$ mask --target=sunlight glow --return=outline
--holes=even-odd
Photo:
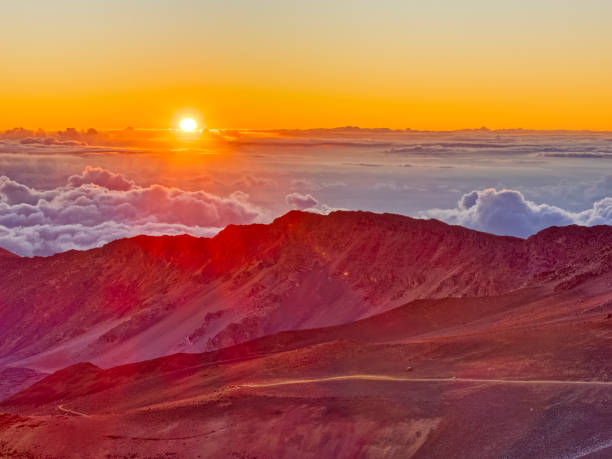
[[[192,132],[196,129],[197,125],[196,121],[190,118],[184,118],[180,123],[180,128],[185,132]]]

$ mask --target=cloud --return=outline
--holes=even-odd
[[[291,182],[291,189],[305,191],[317,191],[321,189],[321,186],[317,183],[311,180],[301,178],[303,179],[293,179]]]
[[[583,208],[585,203],[591,203],[612,195],[612,175],[605,175],[594,180],[582,181],[574,177],[570,177],[562,178],[557,184],[538,184],[534,186],[527,186],[530,195],[537,197],[541,200],[546,200],[555,199],[563,202],[564,207],[570,208],[576,210]]]
[[[74,146],[84,146],[88,144],[85,142],[73,140],[67,140],[63,141],[50,137],[38,138],[28,137],[23,139],[18,142],[23,145],[35,144],[44,145],[51,145]]]
[[[140,235],[147,235],[154,236],[188,234],[198,237],[210,237],[216,234],[221,228],[214,228],[147,222],[139,224],[125,223],[111,221],[93,226],[88,226],[79,224],[65,225],[34,225],[22,228],[8,228],[0,225],[0,246],[14,253],[24,256],[50,255],[55,253],[73,249],[87,249],[100,246],[113,240]]]
[[[233,185],[235,187],[247,188],[258,187],[265,187],[274,188],[278,187],[278,183],[275,180],[267,178],[254,176],[244,176],[234,182]]]
[[[584,191],[584,195],[592,199],[597,199],[609,196],[612,196],[612,175],[607,175],[602,177],[594,182],[586,185]]]
[[[612,154],[588,153],[548,153],[543,155],[547,157],[561,158],[586,159],[612,159]]]
[[[383,166],[383,164],[375,163],[362,163],[364,162],[358,163],[353,163],[347,162],[342,164],[348,166],[367,167],[379,167]]]
[[[294,192],[289,194],[285,196],[285,201],[291,208],[303,210],[313,208],[319,205],[319,202],[316,198],[309,194],[304,195],[304,194]]]
[[[323,182],[320,186],[323,188],[345,188],[348,186],[345,182],[337,180],[337,181],[327,182]]]
[[[69,177],[68,184],[73,187],[79,187],[85,184],[94,184],[111,190],[122,191],[126,191],[135,187],[134,182],[126,179],[121,175],[106,170],[98,167],[86,166],[82,174]]]
[[[371,187],[376,190],[384,190],[401,191],[406,190],[414,188],[407,184],[398,183],[395,181],[390,181],[388,182],[377,182]]]
[[[62,154],[79,155],[113,153],[133,154],[164,150],[170,147],[172,133],[167,130],[137,130],[130,128],[100,131],[92,128],[81,130],[70,128],[63,130],[46,132],[41,129],[35,130],[20,128],[15,128],[0,132],[0,153],[46,154],[51,155]]]
[[[540,204],[527,200],[521,192],[514,190],[489,188],[482,190],[475,190],[462,196],[455,209],[433,209],[418,213],[421,218],[436,218],[452,224],[456,224],[495,234],[526,237],[550,226],[560,226],[572,224],[585,225],[612,224],[612,198],[607,197],[595,202],[591,208],[580,212],[572,212],[559,207],[546,204]]]
[[[601,178],[608,171],[592,166],[607,163],[604,159],[565,159],[547,155],[612,155],[612,133],[565,133],[461,131],[455,132],[427,132],[356,129],[350,128],[303,131],[215,131],[186,144],[171,130],[74,130],[49,131],[18,129],[0,132],[0,228],[0,243],[22,254],[47,254],[72,248],[89,248],[107,240],[143,232],[150,234],[173,234],[177,232],[204,235],[227,224],[266,220],[293,208],[325,213],[331,208],[325,203],[358,209],[414,215],[424,210],[421,214],[502,234],[526,235],[548,224],[607,222],[605,198],[612,196],[612,176]],[[477,206],[455,205],[457,198],[473,189],[483,191],[491,187],[521,190],[529,200],[519,197],[513,207],[501,196],[488,202],[483,195]],[[510,216],[495,214],[495,209],[513,210]],[[300,148],[286,148],[288,142]]]
[[[5,176],[0,176],[0,246],[24,256],[46,255],[71,249],[85,249],[101,245],[111,240],[141,234],[159,235],[164,234],[191,234],[195,236],[206,236],[231,223],[242,224],[261,219],[263,212],[249,201],[249,195],[238,190],[225,197],[201,191],[186,191],[182,189],[155,184],[145,187],[139,186],[123,176],[104,169],[87,166],[81,174],[71,176],[65,186],[47,190],[38,190],[17,182]]]
[[[320,214],[328,214],[334,211],[341,210],[348,210],[337,207],[332,207],[318,201],[316,198],[309,194],[304,194],[293,192],[285,196],[285,202],[292,208]]]

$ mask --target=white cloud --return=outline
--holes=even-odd
[[[295,192],[289,194],[285,196],[285,201],[291,208],[303,210],[316,207],[320,203],[317,199],[310,194],[303,194]]]
[[[595,202],[591,208],[580,212],[572,212],[559,207],[546,204],[540,204],[527,200],[520,191],[513,190],[488,188],[484,190],[476,190],[462,196],[455,209],[433,209],[418,213],[420,217],[440,219],[448,223],[461,225],[475,229],[496,234],[526,237],[550,226],[560,226],[572,224],[586,225],[607,224],[612,224],[612,198],[608,197]]]
[[[110,190],[123,191],[129,190],[135,187],[134,182],[128,180],[120,174],[114,173],[98,167],[86,166],[83,172],[79,175],[74,175],[68,178],[69,185],[73,187],[78,187],[85,184],[92,184],[101,186]]]
[[[294,192],[287,195],[285,198],[286,203],[292,208],[320,214],[328,214],[337,210],[347,210],[339,207],[331,207],[324,203],[320,203],[316,198],[309,194],[304,195],[296,192]]]
[[[186,191],[182,189],[154,184],[147,187],[141,187],[121,175],[102,169],[87,166],[82,174],[69,177],[67,185],[49,190],[38,190],[19,183],[5,176],[0,176],[0,246],[22,255],[46,255],[70,249],[83,249],[95,247],[114,239],[142,234],[158,235],[165,234],[191,234],[195,236],[207,236],[230,223],[239,224],[249,223],[262,217],[262,211],[250,202],[248,194],[237,190],[225,198],[203,191]]]

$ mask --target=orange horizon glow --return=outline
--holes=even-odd
[[[606,95],[601,87],[582,88],[583,94],[576,92],[559,97],[552,91],[523,91],[516,88],[496,95],[488,94],[473,88],[446,94],[425,94],[417,87],[418,96],[368,98],[366,94],[345,96],[331,93],[308,94],[270,90],[264,96],[259,91],[246,89],[206,91],[202,90],[189,90],[189,95],[171,92],[163,99],[147,93],[125,93],[121,91],[100,95],[92,92],[85,96],[49,97],[41,94],[33,100],[13,94],[11,98],[3,97],[3,109],[0,113],[0,129],[5,130],[20,126],[46,129],[62,129],[68,126],[79,128],[119,129],[129,126],[144,129],[164,129],[176,126],[174,113],[185,99],[190,106],[200,107],[209,127],[223,129],[293,129],[332,128],[341,126],[442,131],[478,128],[484,126],[490,129],[577,130],[612,130],[609,108],[612,104],[612,91]],[[255,109],[256,116],[243,110],[245,105]],[[235,93],[240,93],[242,97],[231,97]],[[126,106],[118,111],[120,105]]]
[[[423,130],[452,130],[485,126],[491,129],[516,128],[534,129],[611,130],[612,31],[606,21],[612,14],[612,3],[593,0],[581,2],[490,2],[476,0],[421,3],[389,1],[381,5],[365,2],[324,2],[316,0],[307,4],[264,1],[232,8],[222,2],[171,2],[163,0],[148,1],[145,15],[141,3],[112,0],[96,3],[65,0],[53,5],[41,2],[36,8],[19,3],[4,6],[4,16],[12,18],[0,33],[4,43],[20,43],[3,53],[3,70],[0,74],[0,130],[24,125],[52,129],[67,127],[106,129],[125,127],[165,129],[177,127],[176,115],[187,107],[195,108],[209,127],[256,129],[299,128],[327,128],[351,125]],[[138,24],[128,19],[134,16],[142,19]]]

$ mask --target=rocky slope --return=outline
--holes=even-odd
[[[4,249],[0,248],[0,259],[14,258],[18,258],[18,255],[15,254]]]
[[[267,225],[230,226],[212,239],[188,237],[140,237],[116,241],[96,250],[67,252],[44,258],[0,257],[0,302],[0,366],[24,367],[50,372],[82,360],[104,367],[149,359],[178,352],[200,352],[225,347],[279,331],[320,327],[354,321],[389,309],[415,299],[498,295],[534,285],[556,291],[579,288],[580,284],[609,272],[612,265],[612,227],[576,227],[550,228],[526,240],[486,234],[432,220],[418,220],[396,215],[338,211],[326,216],[293,211]]]
[[[324,328],[283,332],[205,354],[179,354],[104,370],[89,363],[80,363],[58,371],[0,403],[0,418],[0,455],[23,457],[314,457],[528,458],[533,457],[609,457],[612,450],[610,399],[612,392],[612,274],[591,277],[575,288],[552,291],[545,287],[530,287],[499,296],[416,300],[398,308],[356,322]]]

